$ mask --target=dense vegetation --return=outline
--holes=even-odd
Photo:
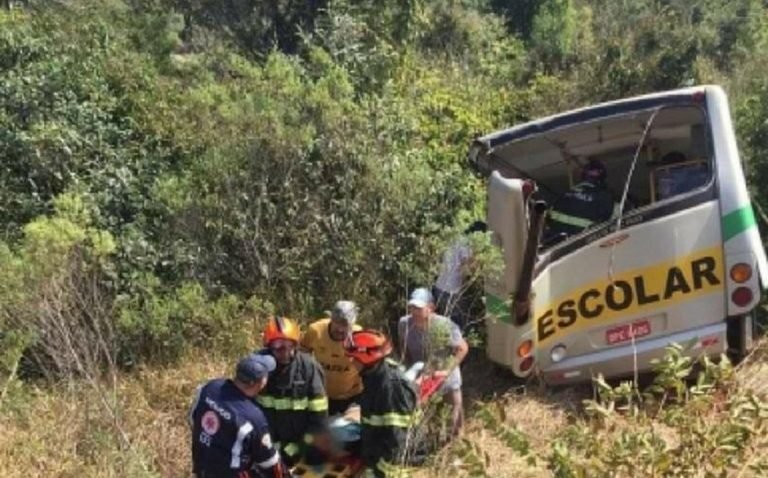
[[[464,165],[466,146],[475,135],[564,109],[638,93],[708,82],[722,83],[730,90],[743,151],[758,185],[768,171],[761,153],[768,147],[764,123],[768,117],[768,81],[762,73],[768,32],[765,7],[758,1],[487,1],[277,1],[175,2],[171,0],[107,0],[69,3],[37,2],[0,12],[0,234],[4,275],[0,324],[22,333],[33,310],[56,272],[70,275],[73,254],[85,261],[76,273],[98,274],[92,283],[115,322],[121,362],[175,358],[190,341],[197,345],[221,331],[225,342],[235,322],[270,307],[298,316],[317,315],[340,296],[358,299],[371,321],[395,315],[406,285],[428,280],[436,262],[436,251],[461,225],[483,213],[483,186]]]
[[[763,186],[768,183],[768,76],[768,7],[760,0],[264,0],[77,0],[70,2],[4,0],[0,11],[0,289],[0,407],[27,393],[17,378],[82,378],[101,396],[108,423],[118,423],[119,405],[115,393],[119,372],[147,364],[177,364],[192,349],[228,354],[253,346],[260,318],[270,309],[302,318],[315,317],[341,296],[360,302],[367,322],[380,324],[399,314],[406,288],[431,279],[442,246],[484,210],[483,183],[466,168],[465,153],[470,140],[477,135],[557,111],[629,95],[702,83],[722,83],[729,93],[741,147],[758,205],[768,206]],[[141,461],[141,470],[158,468]]]

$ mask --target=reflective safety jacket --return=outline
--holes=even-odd
[[[548,230],[546,234],[550,237],[564,233],[568,235],[576,234],[593,225],[606,221],[613,215],[614,203],[611,193],[604,187],[585,181],[576,185],[557,200],[548,214]]]
[[[323,369],[311,356],[297,350],[290,364],[278,367],[269,375],[267,385],[256,398],[267,418],[274,440],[289,463],[295,462],[306,444],[310,443],[313,434],[323,429],[328,413],[328,401],[325,390]],[[269,350],[265,350],[258,353],[269,354]]]
[[[414,384],[405,378],[403,369],[395,360],[385,359],[373,367],[362,372],[364,390],[360,401],[362,430],[361,437],[361,456],[368,469],[368,474],[377,477],[397,477],[405,475],[405,470],[398,464],[402,462],[408,431],[413,422],[418,396]]]

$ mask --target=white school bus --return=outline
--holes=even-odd
[[[690,355],[744,354],[751,344],[754,311],[768,280],[768,266],[747,189],[725,93],[717,86],[700,86],[610,102],[555,115],[481,137],[474,142],[469,154],[470,162],[488,178],[488,227],[504,258],[504,272],[500,277],[486,278],[488,357],[523,378],[537,372],[550,385],[584,381],[600,372],[611,378],[649,369],[651,359],[663,356],[665,347],[672,342],[693,344]],[[576,184],[583,165],[596,159],[607,171],[606,186],[615,199],[614,215],[604,222],[584,223],[580,231],[553,239],[539,233],[547,223],[546,207]]]

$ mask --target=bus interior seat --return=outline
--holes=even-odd
[[[655,167],[651,170],[650,181],[653,202],[663,200],[678,195],[684,194],[703,186],[708,182],[711,175],[708,161],[705,159],[691,159],[684,161],[671,164],[661,164]]]

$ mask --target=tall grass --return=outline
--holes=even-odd
[[[114,417],[110,416],[98,402],[89,386],[75,381],[55,386],[41,386],[17,383],[11,387],[0,411],[0,476],[11,478],[37,476],[66,477],[177,477],[190,475],[189,437],[186,422],[186,412],[196,385],[209,378],[226,375],[229,371],[229,360],[207,360],[197,355],[189,357],[179,368],[149,369],[118,377],[116,395],[118,399],[115,408],[119,425],[126,435],[127,444],[116,430]]]
[[[733,370],[715,363],[704,364],[702,379],[692,383],[682,380],[682,393],[670,383],[660,391],[656,389],[639,390],[635,385],[598,383],[593,396],[588,387],[544,391],[538,387],[510,390],[481,360],[468,364],[470,415],[463,437],[441,448],[417,473],[417,477],[440,476],[540,477],[633,476],[768,476],[768,405],[765,401],[768,345],[765,341],[746,362]],[[190,475],[189,433],[185,416],[196,385],[212,377],[225,376],[230,372],[231,360],[193,354],[175,368],[148,368],[117,376],[115,413],[128,442],[116,430],[114,417],[106,412],[88,384],[72,381],[51,385],[13,381],[0,408],[0,476],[9,478],[37,476],[66,477],[185,477]],[[480,393],[474,384],[491,383]],[[671,359],[659,365],[669,367]]]

